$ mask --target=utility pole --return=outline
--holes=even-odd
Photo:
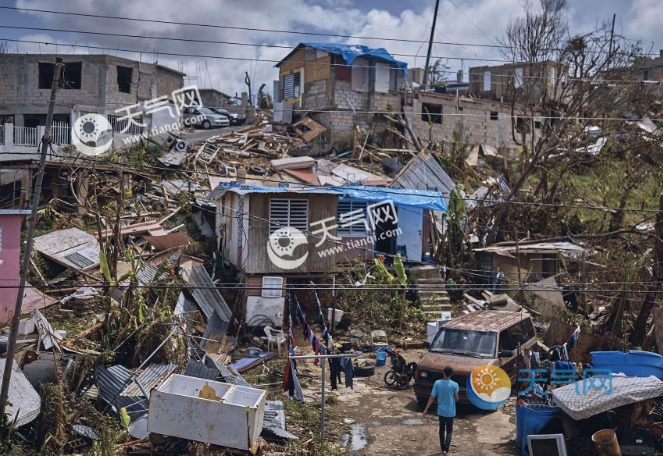
[[[615,14],[613,14],[612,24],[611,31],[609,46],[609,52],[608,56],[612,61],[612,51],[613,45],[614,29],[616,16],[616,12]],[[610,68],[612,62],[609,62],[609,66]]]
[[[428,75],[430,67],[430,60],[431,56],[434,37],[435,30],[439,7],[440,0],[436,0],[436,4],[431,32],[429,44],[426,61],[423,78],[422,86],[424,90],[428,83]]]
[[[29,268],[38,208],[41,191],[46,159],[51,141],[51,134],[56,96],[59,84],[61,71],[64,66],[62,59],[58,57],[54,66],[54,72],[44,135],[42,139],[40,162],[31,203],[32,203],[26,245],[23,258],[16,304],[11,324],[0,396],[0,416],[4,415],[7,402],[17,336],[20,319],[25,286],[28,268]]]

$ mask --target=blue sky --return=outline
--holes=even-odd
[[[144,0],[140,2],[125,0],[69,0],[56,2],[52,0],[0,0],[0,5],[123,16],[273,29],[281,29],[372,37],[402,38],[420,41],[416,43],[317,37],[247,31],[228,30],[137,22],[120,21],[0,10],[0,25],[95,31],[110,33],[152,35],[194,39],[229,41],[261,45],[295,46],[300,41],[334,41],[360,43],[376,47],[384,47],[411,66],[423,66],[435,0],[406,1],[378,0],[199,0],[192,2],[165,0]],[[248,72],[257,84],[266,83],[268,88],[278,74],[269,60],[278,60],[288,53],[288,49],[148,40],[38,31],[1,29],[0,37],[62,44],[57,47],[57,52],[74,52],[63,44],[77,44],[76,52],[88,52],[82,45],[99,46],[105,50],[89,50],[90,53],[108,52],[126,57],[158,62],[186,72],[192,77],[189,82],[235,94],[244,90],[244,73]],[[613,13],[617,14],[616,33],[642,40],[645,48],[657,53],[663,46],[663,0],[570,0],[569,17],[573,34],[589,30],[598,21],[610,21]],[[465,43],[488,43],[496,41],[509,21],[522,13],[521,0],[441,0],[436,40]],[[500,59],[499,51],[488,48],[436,44],[433,55],[456,58],[447,62],[451,70],[486,64],[482,59]],[[18,52],[56,52],[55,46],[21,43]],[[190,54],[213,55],[265,60],[257,62],[204,59]],[[118,52],[117,47],[141,51],[143,54]],[[9,52],[17,52],[17,43],[8,42]],[[184,56],[166,56],[158,52],[173,52]]]

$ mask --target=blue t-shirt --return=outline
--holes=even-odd
[[[438,406],[437,413],[438,416],[447,417],[455,417],[456,413],[456,407],[455,394],[459,392],[459,387],[457,383],[451,380],[437,380],[434,385],[432,390],[431,395],[436,398]]]

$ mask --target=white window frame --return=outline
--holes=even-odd
[[[492,88],[491,83],[491,71],[484,71],[483,76],[483,91],[491,91]]]
[[[369,203],[365,201],[347,200],[345,201],[339,200],[337,210],[337,220],[339,221],[339,225],[337,229],[337,236],[368,236],[367,224],[354,224],[343,228],[340,223],[341,221],[341,216],[346,213],[362,209],[364,210],[366,218],[368,217],[367,207]]]
[[[269,235],[281,228],[288,227],[296,228],[305,233],[308,228],[309,208],[308,199],[296,199],[270,198],[269,225]]]
[[[264,276],[262,279],[262,288],[261,297],[275,297],[279,298],[283,295],[283,291],[284,277]]]
[[[290,100],[299,98],[301,93],[301,72],[297,71],[283,76],[283,100]]]

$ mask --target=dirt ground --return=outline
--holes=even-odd
[[[390,389],[384,383],[383,378],[389,367],[377,367],[375,375],[364,380],[355,381],[353,389],[345,388],[344,383],[335,391],[331,391],[328,383],[326,390],[328,395],[335,396],[336,400],[326,406],[332,418],[326,422],[328,439],[346,447],[354,454],[363,456],[406,455],[439,455],[438,419],[434,411],[430,411],[426,420],[422,420],[422,411],[417,402],[411,387],[403,391]],[[515,408],[513,398],[497,411],[488,413],[469,406],[459,406],[454,425],[451,453],[471,456],[518,455],[515,445]],[[320,402],[320,380],[313,380],[305,387],[304,393],[307,398]],[[407,361],[419,361],[425,350],[409,350],[401,352]],[[306,367],[312,375],[320,375],[320,369],[309,362]],[[374,360],[374,353],[365,357]]]

